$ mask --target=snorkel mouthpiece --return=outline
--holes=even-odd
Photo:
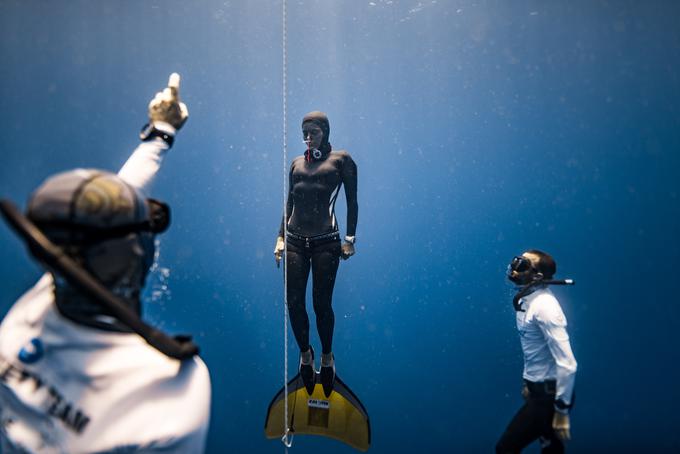
[[[305,154],[305,159],[307,162],[311,162],[311,145],[312,141],[309,135],[307,137],[304,141],[304,142],[307,146],[307,148]]]
[[[307,149],[305,153],[305,157],[307,162],[311,162],[312,161],[312,157],[315,159],[320,159],[322,156],[322,151],[316,148],[311,148],[312,141],[310,137],[308,136],[303,142],[307,145]]]

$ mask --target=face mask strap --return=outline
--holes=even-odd
[[[148,232],[154,234],[162,233],[169,227],[171,218],[169,205],[154,199],[147,199],[146,201],[149,212],[149,219],[141,222],[121,225],[113,227],[108,227],[80,226],[69,221],[36,222],[36,225],[43,231],[59,231],[68,232],[68,243],[79,245],[88,245],[106,240],[118,238],[126,236],[131,233],[135,233]]]

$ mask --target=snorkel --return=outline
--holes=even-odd
[[[574,285],[575,281],[572,279],[561,279],[557,280],[553,279],[544,279],[540,278],[535,280],[528,284],[520,288],[519,290],[513,298],[513,306],[516,312],[524,311],[521,307],[520,300],[542,286],[555,285]]]
[[[514,257],[507,269],[507,275],[508,279],[519,286],[518,291],[513,298],[513,306],[516,312],[522,312],[520,300],[524,297],[530,294],[539,288],[551,285],[575,285],[574,279],[559,279],[545,278],[544,274],[536,268],[530,259],[522,255]]]

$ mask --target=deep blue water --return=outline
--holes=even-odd
[[[556,256],[559,276],[575,278],[576,287],[555,289],[568,316],[573,349],[579,363],[576,407],[572,414],[571,452],[679,452],[680,358],[677,353],[680,312],[675,273],[680,253],[680,54],[679,3],[666,1],[365,1],[343,2],[288,1],[288,97],[289,159],[301,152],[299,121],[311,109],[329,113],[332,145],[350,151],[359,167],[359,218],[357,255],[341,265],[334,298],[336,326],[334,347],[339,373],[360,397],[371,415],[374,452],[488,452],[520,404],[521,354],[504,270],[510,258],[528,248],[541,248]],[[0,1],[0,7],[0,195],[22,202],[47,175],[79,166],[117,170],[136,145],[148,101],[174,70],[182,74],[182,97],[192,114],[168,157],[152,194],[172,204],[173,227],[162,238],[159,266],[169,268],[169,293],[146,307],[146,318],[173,332],[194,332],[212,375],[213,399],[208,452],[281,452],[282,444],[263,437],[264,410],[283,379],[282,279],[271,255],[283,205],[281,2],[83,1]],[[1,313],[42,273],[5,225],[0,226]],[[351,452],[335,440],[297,437],[292,452]],[[344,228],[344,198],[339,199],[338,216]],[[294,364],[297,353],[291,334],[290,353]]]

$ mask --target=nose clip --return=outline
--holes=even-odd
[[[314,158],[316,159],[320,159],[322,155],[322,152],[318,149],[314,149],[312,153]]]

